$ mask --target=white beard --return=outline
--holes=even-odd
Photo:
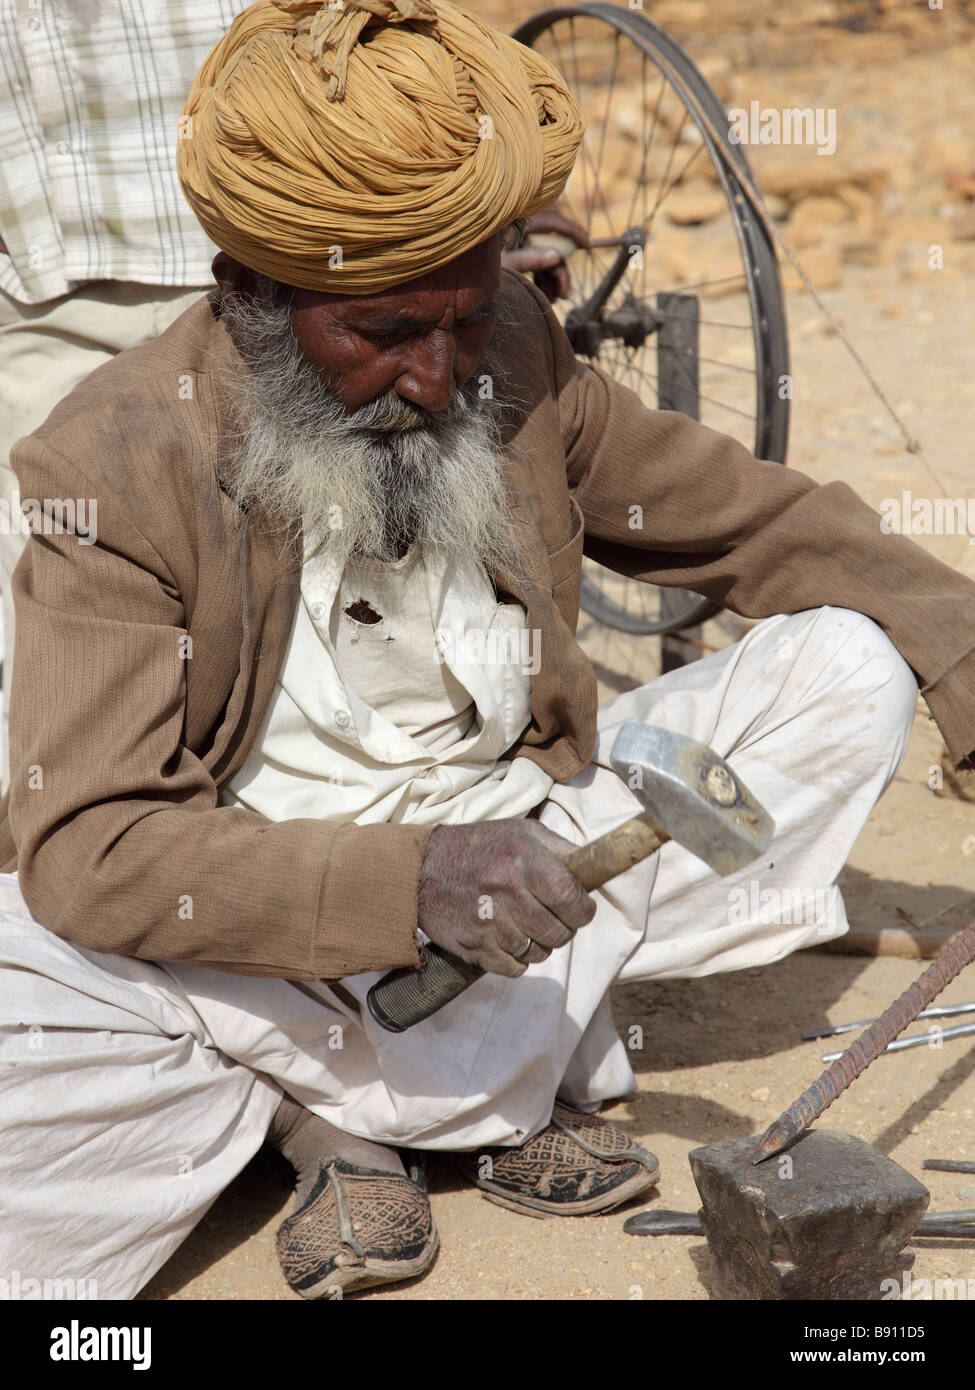
[[[289,306],[275,282],[261,280],[258,298],[227,297],[221,314],[249,370],[224,384],[233,397],[234,463],[223,484],[241,506],[277,513],[290,535],[304,534],[306,554],[325,546],[344,563],[356,552],[383,560],[395,559],[397,543],[419,544],[427,550],[464,553],[489,568],[518,574],[520,569],[502,468],[498,425],[504,407],[496,400],[479,400],[479,381],[486,371],[496,393],[502,372],[488,352],[470,381],[452,397],[448,410],[434,416],[392,394],[347,412],[304,355],[292,329]]]

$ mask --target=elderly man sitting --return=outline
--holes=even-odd
[[[213,266],[219,285],[158,338],[95,371],[14,454],[23,496],[97,498],[97,537],[37,525],[15,576],[18,642],[12,710],[13,779],[1,880],[0,1265],[96,1280],[100,1297],[134,1295],[268,1137],[296,1167],[298,1196],[277,1243],[286,1279],[308,1298],[417,1275],[434,1259],[438,1242],[418,1160],[425,1149],[448,1153],[489,1198],[530,1216],[603,1212],[654,1184],[655,1158],[594,1112],[636,1084],[607,1001],[614,980],[691,976],[761,964],[847,928],[840,899],[803,923],[763,909],[778,893],[827,889],[905,751],[919,683],[958,763],[975,748],[975,587],[895,534],[841,482],[821,487],[676,414],[655,411],[573,354],[543,295],[499,264],[506,229],[559,197],[580,141],[579,113],[557,74],[536,56],[441,0],[261,0],[240,16],[201,70],[186,107],[180,154],[184,191],[221,252]],[[615,728],[634,717],[688,733],[729,756],[779,826],[771,856],[726,881],[674,844],[590,897],[551,851],[596,836],[640,808],[606,763]],[[574,638],[583,552],[633,578],[693,589],[761,622],[738,644],[597,709],[595,676]],[[363,1005],[378,971],[418,965],[427,939],[488,971],[466,994],[405,1035],[383,1033]]]

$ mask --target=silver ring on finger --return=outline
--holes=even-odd
[[[512,954],[514,960],[521,960],[528,952],[535,943],[529,935],[526,939],[525,944],[518,952]]]

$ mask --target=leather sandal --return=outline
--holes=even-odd
[[[317,1299],[415,1277],[426,1271],[436,1257],[439,1241],[427,1194],[422,1166],[414,1162],[408,1166],[408,1176],[364,1168],[335,1157],[321,1161],[319,1176],[305,1204],[282,1223],[277,1235],[277,1253],[287,1283],[304,1298]]]
[[[520,1147],[496,1147],[453,1156],[455,1164],[471,1177],[488,1200],[519,1213],[537,1217],[583,1215],[610,1210],[655,1185],[659,1175],[659,1163],[655,1156],[609,1122],[556,1101],[550,1124]]]

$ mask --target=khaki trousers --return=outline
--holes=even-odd
[[[10,449],[18,439],[39,427],[56,404],[89,373],[119,352],[155,338],[208,287],[203,286],[186,289],[111,281],[95,282],[64,297],[38,305],[25,305],[0,291],[0,496],[7,504],[5,516],[18,519],[17,479],[9,463]],[[3,669],[0,721],[0,795],[9,785],[8,713],[7,694],[11,687],[15,624],[9,579],[28,537],[8,524],[0,532],[0,589],[2,593],[2,631],[0,635]]]

